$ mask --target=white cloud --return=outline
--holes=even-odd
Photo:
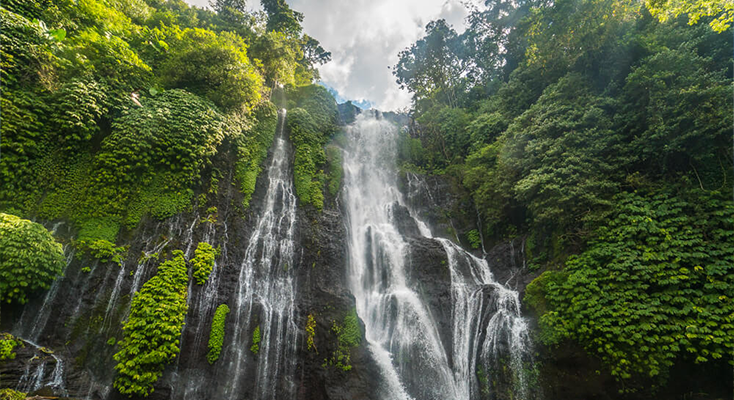
[[[303,24],[305,32],[320,41],[325,49],[332,52],[332,61],[320,68],[322,80],[337,90],[343,97],[356,100],[366,99],[371,101],[383,110],[391,110],[408,106],[410,102],[410,94],[399,89],[389,68],[398,62],[398,53],[422,36],[425,24],[437,18],[444,18],[458,30],[462,30],[463,20],[467,13],[460,0],[286,0],[292,8],[303,13],[305,17]],[[185,0],[191,4],[204,6],[209,0]]]

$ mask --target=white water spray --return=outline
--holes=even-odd
[[[405,268],[407,244],[393,220],[392,210],[396,204],[405,204],[397,187],[396,159],[398,134],[393,125],[372,115],[362,114],[347,131],[351,143],[344,159],[345,190],[344,197],[349,218],[350,248],[349,271],[351,289],[356,299],[358,313],[365,323],[368,345],[387,383],[384,399],[479,399],[482,391],[495,389],[479,386],[477,365],[489,376],[499,367],[498,359],[508,355],[513,373],[513,398],[522,399],[532,398],[523,370],[524,362],[531,358],[527,323],[521,315],[518,293],[496,282],[485,259],[475,257],[448,239],[437,238],[447,255],[451,279],[452,319],[451,343],[442,343],[437,326],[423,300],[408,284]],[[408,177],[408,191],[413,192],[426,185],[411,173]],[[421,235],[433,239],[432,231],[424,221],[414,218]],[[435,203],[430,193],[426,193],[430,202]]]
[[[255,361],[254,386],[252,398],[258,400],[288,399],[295,397],[295,384],[292,379],[295,374],[296,350],[298,330],[295,320],[295,307],[296,291],[293,265],[294,257],[294,239],[297,200],[294,192],[290,162],[288,155],[288,144],[284,136],[285,109],[279,112],[279,125],[271,162],[267,173],[268,185],[261,214],[250,237],[240,271],[233,313],[234,331],[232,338],[228,340],[226,360],[228,364],[227,373],[229,377],[224,397],[232,400],[241,398],[245,374],[246,360],[253,357],[250,350],[252,333],[259,325],[261,339]]]

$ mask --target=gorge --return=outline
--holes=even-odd
[[[0,399],[171,400],[636,400],[640,399],[723,400],[734,394],[734,216],[732,9],[728,2],[600,0],[481,2],[472,6],[461,30],[440,18],[426,23],[424,33],[400,53],[390,71],[398,86],[411,95],[409,108],[399,111],[365,110],[348,101],[339,104],[320,74],[333,55],[304,30],[304,15],[284,0],[261,0],[261,11],[252,11],[244,0],[213,0],[208,8],[191,7],[181,0],[6,0],[0,10]],[[356,65],[345,58],[334,65]]]

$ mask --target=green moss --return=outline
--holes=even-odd
[[[6,388],[4,389],[0,389],[0,400],[25,400],[26,398],[26,393],[19,392],[12,389]]]
[[[225,329],[225,324],[227,315],[230,311],[229,307],[225,304],[221,304],[216,310],[213,318],[212,323],[208,345],[207,359],[210,364],[214,364],[218,359],[223,345]]]
[[[251,352],[256,355],[258,354],[259,350],[259,344],[261,341],[261,337],[260,326],[258,325],[253,332],[252,337],[252,344],[250,348]]]
[[[217,256],[218,251],[209,244],[201,241],[198,245],[195,251],[195,255],[191,262],[193,270],[193,276],[197,284],[202,285],[207,281],[214,265],[215,259]]]
[[[38,290],[48,289],[53,281],[62,274],[65,266],[65,260],[62,247],[53,237],[49,231],[41,225],[12,215],[0,213],[0,301],[13,302],[24,304],[27,300],[27,295]]]
[[[333,145],[326,146],[326,157],[328,168],[327,180],[329,193],[332,197],[336,197],[341,187],[343,175],[343,161],[341,149]]]
[[[187,309],[187,289],[188,275],[183,252],[175,249],[172,259],[161,264],[156,275],[145,283],[133,300],[129,317],[123,328],[124,336],[119,345],[121,350],[113,357],[118,363],[115,368],[118,373],[114,385],[122,394],[144,396],[150,395],[154,385],[162,374],[166,364],[170,363],[179,353],[179,341]]]

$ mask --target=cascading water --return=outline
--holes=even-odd
[[[238,399],[242,397],[243,381],[246,375],[246,361],[250,356],[253,332],[258,326],[261,338],[254,365],[255,372],[250,374],[254,379],[254,387],[250,397],[257,400],[294,398],[295,386],[293,379],[295,372],[298,327],[295,321],[295,309],[296,289],[293,265],[294,257],[294,240],[297,200],[294,192],[287,140],[284,135],[285,110],[281,110],[272,158],[267,174],[268,184],[263,207],[250,238],[240,270],[233,313],[234,331],[226,346],[227,350],[225,364],[228,377],[223,398]]]
[[[393,221],[393,205],[401,202],[401,195],[397,187],[397,175],[394,171],[396,142],[395,129],[388,122],[362,115],[347,129],[351,144],[344,159],[344,200],[348,212],[349,252],[349,273],[351,290],[356,299],[357,312],[364,322],[368,346],[380,367],[387,384],[385,399],[453,399],[459,397],[446,352],[440,338],[436,323],[418,294],[409,287],[405,269],[405,259],[407,244]]]
[[[538,397],[528,386],[524,370],[531,358],[527,324],[521,315],[518,293],[495,282],[487,262],[470,254],[448,239],[437,238],[447,255],[451,279],[452,312],[451,343],[442,343],[438,328],[429,311],[429,307],[409,285],[405,269],[408,242],[399,232],[392,212],[395,206],[404,204],[397,184],[396,159],[398,135],[394,125],[365,112],[346,131],[350,141],[344,161],[344,198],[348,215],[348,230],[350,234],[349,272],[351,289],[356,299],[358,315],[364,320],[368,345],[384,376],[387,388],[384,399],[477,399],[490,395],[492,374],[502,369],[501,363],[508,357],[513,376],[509,392],[512,399],[528,399]],[[434,238],[427,224],[414,217],[420,232],[424,237]],[[409,177],[409,190],[416,190],[414,177]]]
[[[27,366],[25,372],[18,383],[16,389],[25,393],[39,389],[45,385],[50,387],[62,394],[66,394],[63,375],[64,371],[63,362],[61,358],[50,352],[49,355],[53,360],[53,369],[50,376],[46,375],[47,363],[45,358],[32,370],[30,362]],[[34,342],[28,340],[24,340],[25,343],[35,348],[39,353],[44,354],[48,351]]]

